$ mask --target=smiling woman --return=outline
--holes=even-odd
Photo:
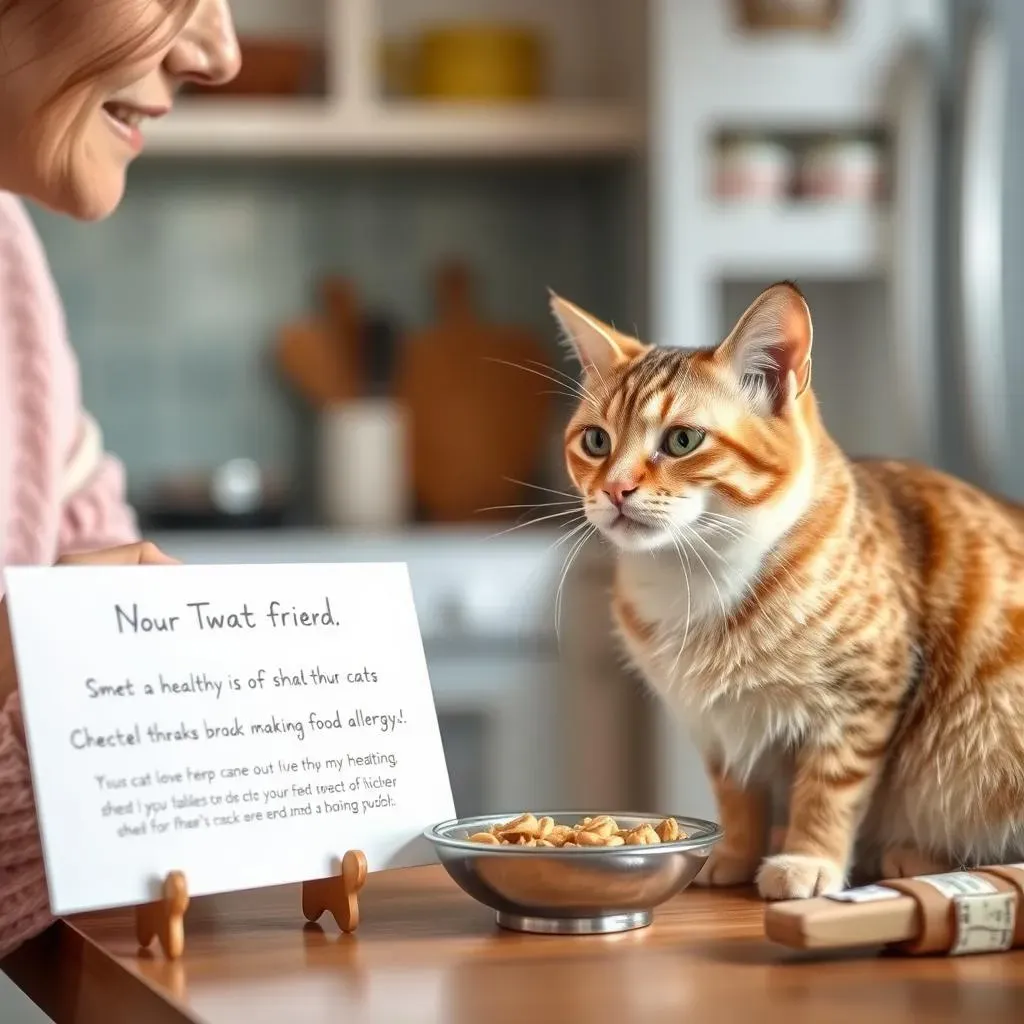
[[[169,564],[172,560],[137,538],[134,517],[125,500],[121,463],[105,453],[99,428],[81,406],[77,367],[66,335],[62,309],[41,246],[18,196],[81,220],[99,220],[114,212],[123,195],[128,167],[143,148],[146,121],[170,113],[175,94],[184,83],[223,84],[239,72],[239,52],[226,0],[0,0],[0,567],[30,564]],[[20,701],[5,602],[0,599],[0,958],[50,922],[49,902],[20,713]]]
[[[54,209],[90,221],[108,215],[122,197],[127,166],[143,149],[143,123],[170,112],[176,90],[188,80],[215,86],[233,78],[239,67],[239,53],[225,0],[0,0],[0,96],[0,184]]]

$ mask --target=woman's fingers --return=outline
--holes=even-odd
[[[58,560],[58,565],[98,566],[107,565],[178,565],[179,561],[167,555],[151,542],[140,542],[103,550],[65,555]],[[5,598],[0,598],[0,709],[17,686],[10,628]]]
[[[179,561],[167,555],[151,542],[144,541],[118,547],[97,551],[66,555],[59,559],[58,565],[178,565]]]

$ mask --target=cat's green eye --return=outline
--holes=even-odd
[[[676,458],[688,455],[698,447],[704,438],[703,432],[694,428],[682,427],[675,427],[666,432],[662,445],[662,449],[668,455]]]
[[[607,432],[599,427],[591,427],[585,430],[582,437],[582,446],[585,453],[590,456],[597,458],[607,456],[610,452],[610,438]]]

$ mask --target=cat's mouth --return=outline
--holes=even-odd
[[[605,537],[623,551],[636,551],[653,550],[666,542],[664,525],[648,516],[641,517],[635,512],[628,512],[621,509],[611,509],[599,518],[594,515],[593,520]]]
[[[608,526],[609,530],[633,536],[653,533],[658,529],[654,525],[639,520],[620,510]]]
[[[614,544],[623,551],[636,551],[653,550],[665,544],[663,526],[645,519],[640,519],[618,510],[614,517],[605,523],[602,532]]]

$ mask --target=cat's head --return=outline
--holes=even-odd
[[[777,511],[804,476],[810,449],[809,413],[812,324],[807,303],[795,285],[780,282],[761,293],[718,347],[697,349],[654,347],[622,334],[557,295],[551,295],[551,308],[581,364],[580,401],[564,435],[568,474],[581,494],[586,518],[622,550],[639,551],[686,547],[694,532],[755,531],[780,518]]]

